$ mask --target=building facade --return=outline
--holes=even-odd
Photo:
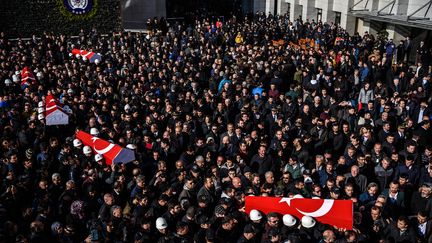
[[[361,35],[366,31],[375,35],[378,31],[385,30],[389,33],[389,37],[397,41],[409,36],[416,42],[420,40],[431,40],[432,20],[432,0],[253,0],[253,11],[263,11],[267,13],[278,14],[283,14],[288,13],[291,19],[299,18],[325,22],[331,22],[339,24],[351,34],[358,31]]]
[[[291,20],[299,18],[306,20],[311,20],[337,23],[351,34],[358,32],[362,35],[366,30],[373,35],[382,30],[387,30],[390,38],[397,42],[409,36],[415,45],[423,40],[427,43],[432,42],[432,0],[232,0],[231,2],[239,5],[243,13],[247,13],[260,11],[273,14],[288,14]],[[184,12],[191,10],[192,6],[198,7],[202,5],[207,9],[215,8],[215,0],[186,0],[178,6],[179,1],[173,0],[151,0],[147,1],[131,0],[122,1],[122,15],[123,23],[125,28],[143,28],[147,18],[156,16],[160,17],[164,16],[169,17],[181,17]],[[223,5],[227,13],[232,11],[228,8],[238,8],[238,6],[230,6],[225,2],[219,0],[219,6]]]

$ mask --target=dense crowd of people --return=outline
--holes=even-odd
[[[82,31],[77,38],[51,33],[25,40],[10,40],[2,33],[0,37],[0,242],[313,242],[431,242],[432,226],[432,164],[430,52],[423,42],[413,47],[409,37],[396,46],[393,42],[367,33],[350,35],[338,25],[298,19],[290,21],[286,15],[275,16],[259,13],[244,19],[225,19],[198,18],[191,26],[157,19],[148,20],[148,33],[114,33],[104,36],[94,29],[87,33]],[[307,216],[301,218],[253,210],[247,213],[244,206],[245,196],[296,197],[352,200],[354,205],[354,230],[339,229]],[[130,163],[107,165],[105,159],[73,136],[78,129],[135,151],[136,160]],[[45,126],[44,115],[38,112],[49,92],[72,111],[68,126]],[[84,58],[68,54],[74,48],[100,53],[103,60],[92,63]],[[22,86],[20,72],[27,66],[34,72],[36,80]],[[417,59],[410,58],[415,51]]]

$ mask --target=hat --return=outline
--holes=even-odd
[[[131,109],[130,105],[128,104],[127,103],[124,107],[125,112],[126,111]]]
[[[73,201],[70,207],[70,213],[75,216],[76,216],[80,219],[83,219],[85,215],[84,208],[84,202],[80,200],[77,200]]]
[[[341,193],[339,188],[336,187],[332,189],[331,192],[335,193],[336,194],[340,194]]]
[[[43,120],[45,118],[43,114],[39,114],[38,117],[39,120]]]
[[[200,215],[197,219],[197,223],[200,224],[210,224],[210,221],[208,217],[204,215]]]
[[[166,194],[162,194],[159,196],[159,200],[167,201],[167,203],[170,199]]]
[[[282,219],[284,225],[290,227],[295,225],[297,221],[296,218],[289,214],[285,214]]]
[[[193,165],[191,169],[192,172],[195,173],[199,173],[199,171],[200,171],[198,166],[197,165]]]
[[[26,150],[25,153],[27,159],[31,159],[33,154],[33,150],[30,148]]]
[[[303,216],[301,220],[301,223],[303,227],[307,228],[311,228],[315,226],[316,222],[312,217],[308,216]]]
[[[103,156],[100,154],[96,154],[95,157],[95,161],[97,162],[103,159]]]
[[[213,140],[214,142],[214,138],[212,137],[208,137],[206,141],[206,143],[208,143]]]
[[[203,203],[208,204],[209,202],[209,200],[206,195],[200,195],[198,198],[198,202],[201,203]]]
[[[249,166],[245,166],[243,169],[243,173],[245,173],[252,172],[251,168]]]
[[[84,146],[83,151],[84,154],[91,154],[92,152],[91,147],[89,146]]]
[[[254,221],[261,220],[262,218],[262,217],[261,213],[257,210],[254,209],[250,211],[249,215],[250,219]]]
[[[432,183],[428,182],[424,182],[422,185],[422,187],[425,187],[432,188]]]
[[[250,224],[249,224],[245,226],[243,232],[244,233],[253,233],[255,234],[256,232],[255,228]]]
[[[232,205],[232,199],[228,197],[223,197],[222,199],[221,197],[220,203],[229,207],[230,206]]]
[[[10,85],[8,84],[12,84],[12,81],[9,79],[5,79],[4,83],[5,81],[5,84]]]
[[[166,221],[163,217],[159,217],[158,219],[157,217],[156,224],[156,228],[159,230],[166,229],[168,226]]]
[[[217,205],[215,208],[215,214],[219,214],[224,215],[226,210],[225,209],[222,205]]]
[[[73,141],[73,145],[74,147],[78,147],[82,145],[82,142],[78,139],[74,139]]]
[[[39,108],[44,106],[44,105],[43,101],[39,101],[38,104],[38,106]]]
[[[97,128],[91,128],[90,130],[90,134],[94,136],[100,135],[99,134],[99,132]]]
[[[135,150],[136,148],[137,147],[133,144],[129,144],[125,147],[132,150]]]
[[[51,225],[51,229],[52,233],[57,234],[57,230],[61,228],[62,226],[60,222],[57,221],[55,222]]]
[[[38,113],[40,114],[44,113],[44,108],[40,107],[38,109]]]
[[[13,76],[12,74],[12,81],[15,82],[19,82],[18,76],[14,74]]]
[[[179,221],[176,226],[178,228],[183,228],[188,227],[188,223],[187,223],[183,221]]]

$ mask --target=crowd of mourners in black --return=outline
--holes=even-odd
[[[94,28],[90,33],[81,32],[77,38],[48,33],[32,40],[10,40],[2,33],[0,37],[0,242],[293,242],[432,242],[432,162],[430,54],[424,43],[414,47],[409,38],[397,44],[367,33],[351,35],[337,25],[312,21],[291,20],[285,15],[275,16],[258,13],[246,19],[229,18],[222,22],[212,18],[199,18],[191,25],[168,23],[157,18],[148,21],[148,33],[116,33],[101,35]],[[351,199],[354,205],[354,230],[338,229],[309,217],[298,218],[274,213],[264,214],[258,211],[245,212],[244,201],[248,195],[283,197],[301,196],[306,198]],[[133,150],[137,159],[131,163],[106,166],[104,157],[96,154],[73,135],[78,129]],[[68,126],[45,126],[43,116],[38,115],[38,107],[42,107],[49,91],[72,110]],[[102,61],[94,63],[69,54],[74,47],[102,54]],[[20,71],[26,66],[35,72],[36,82],[27,87],[21,87]],[[313,40],[297,46],[302,39]]]

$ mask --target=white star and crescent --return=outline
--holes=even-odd
[[[334,200],[328,199],[324,199],[324,202],[321,207],[317,210],[313,212],[306,212],[302,211],[295,207],[294,206],[295,210],[296,210],[306,216],[315,217],[313,218],[320,217],[321,217],[325,215],[332,209],[334,202]],[[291,200],[296,198],[283,198],[278,202],[281,203],[286,202],[288,205],[289,206],[291,207]]]
[[[96,140],[100,139],[96,137],[92,137],[91,139],[93,143],[93,148],[95,151],[97,153],[102,155],[110,151],[115,145],[110,143],[108,146],[103,149],[100,150],[96,148],[95,144]]]

